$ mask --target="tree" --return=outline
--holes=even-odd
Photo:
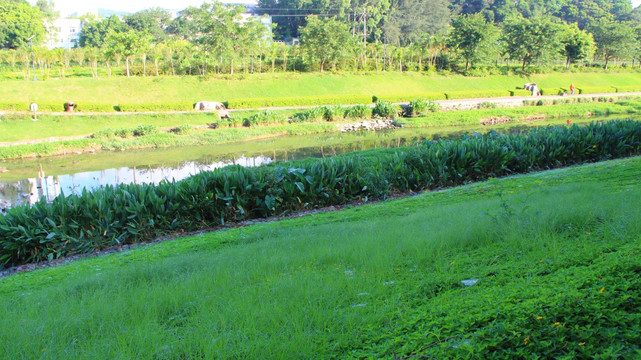
[[[634,30],[630,23],[625,23],[602,19],[593,24],[590,28],[597,46],[597,54],[603,57],[605,64],[607,70],[609,61],[614,58],[621,58],[631,56],[636,47],[636,35]]]
[[[558,27],[548,18],[540,18],[526,19],[519,15],[509,19],[504,23],[503,36],[502,38],[506,48],[507,53],[511,59],[521,61],[522,65],[522,70],[525,70],[525,66],[551,56],[557,53],[560,46],[558,39]]]
[[[125,57],[126,63],[126,72],[128,78],[130,75],[130,58],[138,53],[141,48],[147,49],[151,37],[145,33],[141,33],[131,30],[125,32],[112,32],[108,34],[105,45],[107,47],[109,54],[119,54]]]
[[[51,0],[37,0],[36,5],[36,6],[41,12],[46,20],[51,23],[52,22],[58,18],[60,17],[59,12],[55,10],[55,6],[53,1]]]
[[[123,19],[125,23],[130,28],[137,31],[148,32],[152,37],[154,42],[159,42],[163,41],[168,37],[164,30],[168,27],[171,20],[171,14],[166,10],[159,8],[153,8],[151,9],[143,10],[130,15],[125,16]]]
[[[466,71],[472,63],[488,58],[497,49],[498,31],[493,24],[486,21],[482,14],[478,13],[477,14],[456,16],[452,21],[452,30],[449,36],[449,47],[453,50],[458,52],[462,55],[466,62]]]
[[[593,35],[584,30],[580,30],[577,24],[570,25],[565,25],[563,31],[561,32],[560,39],[561,47],[560,52],[566,59],[566,68],[569,68],[572,63],[591,57],[594,53],[595,49]]]
[[[34,44],[39,44],[44,37],[45,31],[43,23],[43,13],[36,7],[32,7],[25,1],[0,0],[0,48],[16,49],[22,46],[31,44],[28,39],[33,36],[32,40]]]
[[[447,28],[450,19],[449,0],[392,0],[388,16],[384,22],[383,29],[383,36],[386,43],[394,45],[407,45],[420,39],[421,35],[426,34],[434,34],[442,32]]]
[[[81,33],[79,42],[81,47],[102,47],[105,43],[109,34],[112,33],[119,33],[127,30],[127,25],[121,21],[119,17],[115,15],[113,15],[108,18],[102,20],[96,19],[90,20],[83,28]]]
[[[270,30],[257,18],[243,19],[241,14],[245,12],[244,6],[227,6],[217,2],[203,4],[200,8],[190,7],[183,11],[173,24],[170,30],[176,36],[192,41],[199,46],[200,54],[203,64],[208,58],[208,54],[213,54],[216,59],[229,60],[231,75],[234,71],[234,61],[238,58],[244,59],[249,55],[253,55],[262,44],[271,40]]]
[[[300,29],[302,47],[309,57],[317,61],[320,67],[320,72],[324,71],[325,65],[330,62],[335,62],[341,57],[345,55],[345,51],[349,46],[350,42],[353,41],[347,24],[341,22],[331,18],[321,19],[316,16],[309,16],[307,19],[307,25]]]

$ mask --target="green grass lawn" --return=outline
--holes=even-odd
[[[380,97],[407,94],[433,93],[451,91],[496,90],[513,90],[527,82],[536,82],[540,88],[567,88],[573,82],[577,87],[636,86],[641,80],[641,73],[561,73],[535,74],[528,77],[510,76],[467,77],[459,75],[447,75],[390,72],[390,73],[346,74],[299,74],[295,73],[281,74],[257,74],[247,77],[238,77],[233,79],[189,77],[139,77],[133,78],[117,77],[96,79],[88,78],[71,78],[44,81],[2,80],[0,88],[0,99],[4,102],[52,102],[61,104],[67,101],[78,103],[102,103],[114,105],[125,103],[195,102],[202,100],[225,101],[237,99],[331,95],[376,95]]]
[[[5,359],[114,358],[159,359],[190,358],[389,358],[419,355],[441,358],[633,358],[641,356],[641,307],[640,256],[641,211],[636,200],[641,197],[638,175],[641,170],[641,158],[632,158],[485,182],[402,199],[183,238],[124,252],[0,279],[0,339]],[[466,287],[462,280],[479,279],[475,285]]]

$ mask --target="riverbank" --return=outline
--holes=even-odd
[[[10,119],[0,122],[0,128],[5,138],[14,138],[29,134],[37,137],[48,129],[55,137],[76,136],[82,131],[82,138],[51,142],[51,138],[27,140],[36,143],[20,144],[26,140],[4,143],[11,146],[0,147],[0,160],[61,155],[71,153],[122,150],[226,143],[238,141],[249,141],[266,137],[289,135],[304,135],[340,132],[340,125],[353,122],[348,119],[341,119],[334,122],[322,121],[322,116],[314,118],[308,123],[287,123],[287,118],[295,114],[295,110],[276,110],[261,113],[276,122],[269,126],[241,127],[245,119],[259,113],[253,112],[247,113],[246,118],[236,118],[233,123],[228,121],[218,125],[217,118],[211,114],[188,114],[174,115],[168,114],[120,116],[58,117],[54,116],[44,117],[36,122],[18,118]],[[587,117],[599,115],[636,113],[641,106],[641,102],[630,100],[615,102],[613,98],[597,97],[557,98],[538,98],[543,103],[556,101],[557,105],[530,106],[514,108],[504,108],[500,105],[511,106],[509,102],[502,104],[483,99],[469,100],[456,103],[486,107],[476,110],[439,112],[413,118],[397,118],[396,124],[408,127],[452,126],[487,123],[487,118],[500,117],[502,122],[523,121],[529,119],[568,117]],[[607,102],[565,104],[566,101],[589,101],[605,101]],[[158,126],[165,126],[165,132],[158,132]],[[103,137],[95,135],[108,131]],[[125,137],[116,135],[120,130]],[[90,131],[94,131],[93,135],[85,135]],[[118,128],[128,124],[129,128]],[[215,128],[207,125],[216,124]],[[450,109],[455,105],[452,101]]]
[[[276,354],[291,354],[306,358],[389,358],[421,355],[442,358],[492,357],[490,351],[500,351],[508,357],[601,357],[613,353],[633,356],[641,340],[637,329],[641,324],[636,312],[641,294],[635,280],[637,276],[641,214],[631,199],[641,196],[637,175],[641,170],[639,157],[484,182],[371,205],[187,237],[123,252],[0,279],[1,328],[15,330],[0,333],[7,358],[63,357],[130,358],[182,357],[263,358]]]

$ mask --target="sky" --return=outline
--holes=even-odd
[[[76,0],[53,0],[56,8],[63,17],[78,11],[82,13],[91,10],[103,9],[128,12],[133,13],[141,10],[158,7],[170,10],[182,10],[189,6],[200,6],[205,0],[182,0],[178,1],[174,0],[84,0],[80,1]],[[256,2],[255,0],[231,0],[226,2],[252,4]],[[30,4],[35,4],[37,0],[29,0]]]

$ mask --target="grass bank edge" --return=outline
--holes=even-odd
[[[162,183],[158,185],[122,185],[55,199],[50,205],[44,201],[28,206],[12,208],[0,220],[0,228],[5,239],[0,254],[3,264],[14,265],[88,252],[116,245],[149,240],[170,232],[193,231],[231,222],[282,215],[303,210],[348,203],[352,201],[384,198],[393,193],[401,193],[459,185],[494,177],[634,155],[641,151],[641,123],[632,121],[612,121],[604,123],[594,123],[583,126],[536,128],[524,134],[472,136],[450,141],[427,142],[420,146],[396,149],[382,149],[334,158],[305,160],[254,168],[231,167],[202,173],[176,183]]]
[[[576,181],[583,183],[590,182],[591,178],[607,181],[616,178],[617,172],[641,170],[641,155],[625,158],[615,159],[523,174],[517,174],[499,178],[492,178],[478,182],[446,188],[423,191],[413,196],[370,202],[358,202],[337,208],[331,207],[293,217],[277,217],[265,222],[257,222],[249,221],[241,227],[233,225],[213,228],[203,233],[173,237],[164,237],[166,240],[143,243],[128,249],[112,252],[97,256],[90,255],[54,266],[36,267],[32,270],[16,272],[0,278],[0,294],[10,294],[15,291],[22,291],[31,287],[39,287],[65,279],[70,275],[80,276],[84,272],[94,273],[96,266],[106,270],[118,268],[121,261],[133,261],[150,262],[169,257],[179,257],[182,253],[186,254],[198,249],[216,250],[224,246],[242,245],[242,237],[240,233],[256,228],[274,228],[283,229],[320,224],[341,223],[373,218],[382,211],[390,213],[405,212],[412,207],[423,207],[445,203],[449,204],[496,196],[526,194],[540,187],[542,183],[560,185]]]
[[[155,134],[126,139],[114,138],[109,139],[93,138],[76,140],[58,141],[7,147],[0,147],[0,160],[53,156],[76,152],[115,151],[206,144],[221,144],[238,141],[249,141],[262,138],[285,135],[305,135],[338,132],[337,124],[350,121],[346,119],[338,122],[319,122],[287,124],[287,114],[292,114],[290,110],[274,111],[282,121],[277,125],[242,127],[243,119],[239,119],[227,128],[207,129],[201,128],[185,134],[168,133],[164,134]],[[527,120],[533,116],[539,118],[582,117],[635,114],[641,107],[641,101],[625,100],[612,103],[609,97],[606,102],[588,103],[579,103],[520,107],[516,108],[501,108],[438,112],[412,118],[399,118],[395,121],[401,126],[412,127],[453,126],[479,124],[484,118],[501,117],[510,122]],[[210,117],[205,117],[203,121],[201,115],[195,115],[196,125],[216,121]],[[181,116],[178,126],[189,123],[188,117]],[[144,123],[150,126],[154,124],[153,117]],[[27,125],[32,125],[30,121],[25,121]],[[133,133],[135,129],[131,128],[129,132]],[[55,121],[51,126],[58,126]],[[91,116],[86,120],[91,122]]]

